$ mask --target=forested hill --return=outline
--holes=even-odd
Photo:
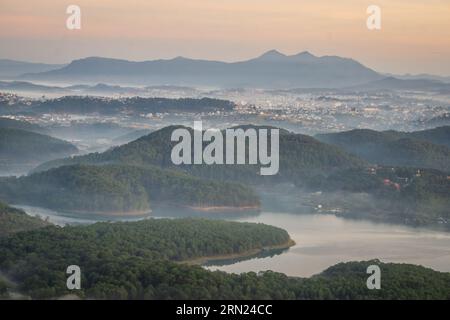
[[[290,182],[300,188],[304,188],[309,192],[322,191],[331,193],[336,192],[363,193],[367,196],[376,197],[359,205],[344,203],[340,206],[338,201],[328,205],[334,208],[341,208],[348,217],[368,217],[378,220],[422,226],[446,223],[449,219],[448,210],[449,201],[448,173],[431,169],[423,169],[424,163],[415,161],[429,157],[436,163],[432,152],[425,152],[402,159],[404,166],[384,166],[370,165],[356,156],[348,153],[338,147],[324,143],[307,136],[280,131],[280,171],[276,176],[260,177],[259,172],[260,166],[248,165],[196,165],[175,167],[172,163],[170,154],[174,144],[170,140],[172,132],[179,127],[172,126],[159,130],[125,145],[103,152],[49,162],[39,167],[37,172],[59,166],[80,164],[104,166],[109,164],[130,165],[143,169],[151,166],[182,171],[192,176],[215,181],[229,181],[243,183],[249,186],[272,185],[279,182]],[[374,144],[383,143],[389,133],[361,130],[361,144],[369,139]],[[409,145],[403,143],[404,137],[398,140],[392,137],[394,153],[402,150]],[[237,198],[232,194],[228,194],[229,198],[238,199],[235,203],[249,203],[247,199],[253,199],[250,191],[243,193],[244,198]],[[412,140],[414,145],[431,144],[423,140]],[[445,145],[431,145],[438,148],[447,148]],[[441,165],[449,165],[450,162],[440,161]],[[372,148],[365,148],[368,153]],[[205,200],[210,198],[204,194]],[[376,207],[371,204],[378,203]]]
[[[55,253],[62,253],[67,258],[74,256],[77,262],[79,253],[83,256],[102,249],[105,254],[101,255],[106,258],[139,256],[145,259],[181,261],[201,257],[244,253],[256,249],[268,248],[272,246],[289,245],[290,238],[288,233],[282,229],[264,224],[244,223],[192,218],[184,219],[150,219],[132,222],[101,222],[89,225],[59,227],[54,226],[16,235],[1,242],[1,247],[8,248],[15,257],[25,256],[30,252],[37,254],[45,252],[47,247],[52,248]],[[73,247],[73,253],[61,251],[61,249]],[[13,244],[22,244],[20,249]]]
[[[329,268],[317,276],[311,278],[306,281],[306,285],[301,290],[302,293],[308,295],[312,299],[348,299],[353,300],[357,299],[386,300],[425,300],[429,299],[434,300],[446,300],[450,299],[450,273],[442,273],[421,266],[405,264],[383,263],[377,260],[372,261],[341,263]],[[382,290],[367,290],[366,282],[367,278],[367,268],[371,265],[376,265],[380,267],[382,274]],[[324,290],[317,290],[322,287]]]
[[[450,171],[450,148],[448,144],[450,140],[450,127],[443,127],[431,130],[408,133],[392,131],[380,132],[372,130],[360,129],[344,132],[319,135],[316,137],[321,141],[335,145],[344,149],[348,152],[363,158],[370,162],[382,165],[399,166],[405,166],[423,168],[431,168],[446,171]]]
[[[216,182],[193,177],[181,172],[160,169],[152,166],[138,167],[119,165],[89,166],[81,165],[65,166],[19,178],[0,178],[0,197],[10,202],[42,206],[48,208],[83,213],[114,214],[142,214],[147,213],[155,206],[162,204],[169,204],[173,206],[202,208],[215,207],[251,208],[255,209],[259,208],[259,199],[248,187],[235,183]]]
[[[45,135],[29,131],[18,129],[4,128],[0,128],[0,164],[38,163],[61,157],[69,156],[78,152],[78,150],[75,146],[68,142]]]
[[[280,173],[270,181],[293,181],[312,174],[326,172],[336,169],[360,167],[365,162],[334,146],[322,143],[309,136],[280,131]],[[118,163],[132,164],[138,166],[154,165],[165,168],[169,167],[176,168],[171,162],[171,153],[173,146],[177,143],[171,142],[171,134],[178,126],[170,126],[157,131],[125,145],[113,149],[100,154],[96,153],[83,156],[54,161],[44,164],[35,170],[40,171],[63,165],[82,163],[89,164]],[[229,166],[223,165],[216,165],[212,166],[183,166],[183,169],[195,175],[214,179],[237,180],[243,182],[249,182],[258,181],[259,170],[260,166],[240,165]]]
[[[134,292],[135,297],[144,296],[144,291],[150,294],[154,287],[172,285],[171,281],[175,281],[176,287],[188,289],[190,274],[198,272],[197,268],[180,266],[164,262],[165,268],[159,269],[162,261],[181,261],[199,257],[234,254],[248,254],[256,250],[261,250],[273,247],[289,247],[291,243],[288,233],[282,229],[261,224],[256,224],[197,219],[151,219],[137,222],[99,223],[86,226],[68,226],[63,228],[51,226],[43,229],[22,233],[0,240],[0,270],[20,283],[19,289],[25,293],[37,298],[48,298],[58,296],[67,292],[65,270],[67,266],[75,263],[83,268],[83,288],[88,296],[100,298],[113,297],[121,292],[128,296],[127,291]],[[122,276],[112,279],[110,267],[114,269],[113,273],[121,272]],[[192,282],[193,290],[202,289]],[[205,286],[209,280],[204,276]]]
[[[289,245],[289,236],[284,230],[266,225],[192,219],[172,220],[154,219],[140,222],[100,223],[88,226],[52,227],[21,233],[0,240],[0,271],[19,282],[16,290],[33,298],[56,298],[73,292],[67,291],[65,271],[68,265],[77,264],[82,268],[82,289],[75,293],[82,298],[111,299],[284,299],[450,299],[450,274],[438,272],[418,266],[382,263],[378,261],[358,262],[337,265],[314,277],[307,279],[290,277],[269,271],[261,273],[228,274],[223,272],[210,272],[200,267],[176,263],[190,258],[235,253],[245,253],[252,250]],[[382,290],[367,290],[367,267],[374,264],[380,266],[382,273]]]
[[[31,230],[44,227],[49,225],[49,223],[37,217],[32,217],[27,215],[24,211],[14,208],[10,207],[4,203],[0,202],[0,237],[11,235],[18,232]]]

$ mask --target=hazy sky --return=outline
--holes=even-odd
[[[195,58],[235,61],[250,58],[270,49],[277,49],[284,53],[291,54],[307,50],[317,55],[335,55],[351,57],[378,71],[400,73],[418,73],[425,72],[450,76],[450,0],[230,0],[74,0],[70,1],[60,0],[0,0],[0,58],[60,63],[87,56],[103,56],[139,60],[183,56]],[[82,12],[82,30],[71,31],[66,29],[66,7],[71,4],[80,5]],[[379,5],[382,10],[382,31],[369,31],[366,26],[367,7],[372,4]]]

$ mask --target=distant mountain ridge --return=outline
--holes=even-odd
[[[401,74],[397,75],[393,74],[386,74],[386,76],[390,77],[394,77],[399,79],[408,80],[420,79],[435,80],[450,83],[450,76],[443,76],[431,74],[423,73],[419,74]]]
[[[255,58],[243,61],[233,62],[193,59],[182,57],[143,61],[133,61],[122,59],[99,57],[90,57],[74,60],[66,65],[51,65],[27,63],[8,60],[0,60],[0,80],[6,74],[12,74],[6,78],[17,81],[0,83],[0,90],[27,91],[43,91],[51,93],[89,92],[120,93],[125,90],[138,95],[144,86],[207,87],[281,89],[347,89],[359,91],[391,90],[430,91],[446,94],[450,92],[450,78],[425,74],[415,75],[403,75],[381,74],[352,59],[335,56],[316,56],[307,51],[292,55],[287,55],[275,50],[271,50]],[[64,87],[46,86],[30,83],[25,81],[62,82],[73,85]],[[8,72],[13,67],[20,71]],[[16,67],[24,65],[22,69]]]
[[[37,63],[21,61],[6,59],[0,59],[0,78],[5,79],[14,78],[26,73],[35,73],[44,72],[64,67],[64,64],[55,64]]]
[[[450,83],[445,82],[441,81],[424,78],[408,79],[401,79],[394,77],[385,77],[387,78],[380,79],[363,84],[357,86],[351,87],[351,89],[364,91],[381,90],[395,90],[418,91],[431,91],[438,92],[444,94],[450,93]]]
[[[244,61],[230,63],[226,62],[190,59],[182,57],[166,60],[156,60],[139,62],[117,59],[97,57],[90,57],[73,61],[60,69],[43,72],[24,74],[20,79],[35,80],[75,82],[89,82],[128,83],[144,85],[160,85],[165,84],[176,85],[199,86],[282,88],[342,87],[361,84],[383,78],[383,76],[352,59],[333,56],[326,56],[318,57],[308,52],[304,52],[294,55],[285,55],[275,50],[271,50],[256,58]]]

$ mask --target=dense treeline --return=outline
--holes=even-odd
[[[180,264],[165,260],[153,260],[140,256],[129,256],[117,255],[112,257],[107,248],[106,253],[96,251],[96,244],[91,244],[87,253],[80,252],[76,241],[74,248],[46,250],[40,251],[36,254],[30,254],[15,256],[14,254],[2,255],[2,268],[19,280],[18,290],[34,298],[54,298],[70,293],[65,286],[66,278],[65,269],[67,264],[81,261],[82,275],[82,290],[76,293],[83,298],[108,299],[267,299],[444,299],[450,299],[450,274],[438,272],[418,266],[409,265],[387,264],[375,261],[341,264],[330,268],[320,275],[307,279],[289,277],[285,275],[268,271],[257,274],[252,272],[239,275],[208,271],[199,267]],[[367,267],[373,264],[379,265],[382,271],[382,290],[368,290],[366,285],[367,275]],[[18,265],[14,263],[20,256],[26,263]],[[70,255],[70,261],[64,260]],[[42,238],[34,237],[36,241]]]
[[[259,202],[258,198],[251,189],[239,184],[218,182],[196,178],[180,172],[165,170],[150,166],[140,167],[112,165],[96,166],[75,165],[61,167],[19,178],[0,178],[0,197],[11,202],[42,206],[47,208],[91,213],[126,212],[136,212],[149,211],[152,204],[168,204],[178,206],[203,207],[259,207]]]
[[[43,220],[38,217],[32,217],[27,215],[24,211],[14,208],[10,207],[4,203],[0,202],[0,237],[7,236],[18,232],[31,230],[47,226],[50,224]]]
[[[268,225],[194,219],[167,220],[163,219],[154,219],[136,222],[102,223],[86,226],[70,226],[62,228],[52,226],[37,230],[19,233],[0,240],[0,269],[21,284],[18,289],[35,297],[53,297],[65,293],[65,270],[69,265],[76,264],[80,266],[88,280],[84,284],[86,290],[95,292],[105,290],[109,297],[114,297],[117,290],[122,291],[126,288],[132,292],[146,281],[141,278],[154,279],[151,283],[162,282],[171,282],[187,275],[182,273],[183,269],[188,271],[197,269],[177,265],[156,263],[156,261],[181,261],[194,258],[208,256],[246,253],[252,250],[258,250],[283,245],[288,246],[290,238],[286,231]],[[190,282],[187,278],[177,285]],[[92,294],[97,297],[105,297],[99,294]],[[158,272],[163,274],[154,273],[162,267]]]
[[[31,252],[38,255],[54,251],[76,260],[98,253],[97,249],[102,251],[102,257],[111,258],[118,256],[138,256],[150,259],[164,259],[177,261],[206,256],[241,253],[254,249],[258,249],[275,245],[285,244],[290,240],[287,232],[279,228],[262,224],[242,223],[214,220],[187,218],[185,219],[150,219],[134,222],[99,223],[82,226],[67,226],[63,228],[54,226],[15,235],[2,240],[1,244],[3,256],[22,258]]]
[[[315,295],[314,298],[327,299],[387,299],[391,300],[414,299],[442,299],[446,300],[450,299],[450,273],[443,273],[419,266],[406,264],[381,263],[380,261],[374,260],[375,261],[342,263],[329,268],[319,275],[306,281],[306,286],[310,285],[310,288],[325,288],[321,290],[314,290]],[[367,290],[366,282],[367,278],[367,268],[371,265],[379,265],[382,275],[381,290]]]
[[[237,275],[220,272],[210,272],[198,267],[191,267],[165,262],[159,262],[150,264],[137,260],[125,261],[118,263],[105,264],[99,272],[86,277],[86,282],[95,281],[93,287],[85,291],[85,297],[94,297],[98,299],[216,299],[239,300],[286,300],[290,299],[315,300],[331,299],[350,300],[368,300],[429,299],[446,300],[450,299],[450,274],[437,272],[420,266],[397,264],[385,264],[375,261],[346,263],[331,267],[322,274],[307,279],[287,277],[286,275],[269,271],[258,273],[251,272]],[[367,277],[367,267],[372,264],[379,265],[382,271],[382,290],[368,290],[366,285]],[[125,268],[129,271],[124,273]]]
[[[232,111],[235,105],[230,101],[210,98],[203,98],[199,99],[189,98],[172,99],[166,98],[151,98],[135,97],[119,99],[113,99],[96,97],[80,96],[66,96],[56,99],[52,99],[37,103],[31,106],[31,111],[42,113],[63,113],[88,114],[92,113],[111,114],[125,111],[138,113],[171,112],[204,112],[222,110]]]

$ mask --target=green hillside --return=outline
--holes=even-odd
[[[140,167],[119,165],[89,166],[82,165],[61,167],[19,178],[0,178],[0,197],[11,202],[42,206],[48,208],[73,212],[119,214],[148,212],[154,205],[167,204],[184,207],[259,207],[259,199],[249,188],[239,184],[210,181],[190,176],[181,172],[160,169],[153,166]]]
[[[143,295],[144,285],[151,292],[149,285],[171,285],[176,278],[187,277],[176,285],[182,287],[189,281],[190,270],[197,272],[198,268],[181,266],[176,264],[166,264],[164,269],[157,271],[162,265],[158,261],[180,261],[200,257],[233,254],[241,254],[274,246],[289,246],[289,236],[285,230],[261,224],[242,223],[197,219],[151,219],[137,222],[101,223],[86,226],[50,227],[39,230],[19,234],[0,240],[0,270],[20,283],[19,290],[34,297],[43,298],[58,296],[66,292],[65,270],[68,265],[78,263],[83,266],[83,287],[89,296],[98,297],[113,297],[120,292],[135,291],[136,296]],[[114,274],[119,271],[123,274],[114,280]],[[143,272],[142,266],[149,271],[140,275],[135,272]],[[208,279],[201,275],[205,281],[206,286]]]
[[[28,163],[37,163],[53,159],[70,155],[78,152],[77,148],[68,142],[45,135],[19,129],[14,129],[0,128],[0,164],[9,165],[7,164]]]
[[[450,171],[450,148],[445,144],[449,131],[449,127],[444,127],[436,129],[425,131],[409,133],[405,133],[393,131],[379,132],[365,129],[361,129],[338,133],[318,135],[317,138],[323,142],[335,145],[370,162],[382,165],[399,166],[403,166],[438,169],[444,171]]]
[[[176,167],[172,164],[171,157],[172,148],[176,143],[171,142],[171,135],[174,130],[181,127],[171,126],[157,131],[125,145],[114,148],[103,153],[98,153],[48,162],[38,167],[35,171],[41,171],[64,165],[77,164],[100,164],[111,163],[141,166],[153,165],[165,168],[181,169],[197,176],[213,179],[258,183],[264,180],[272,181],[295,181],[303,177],[307,177],[319,172],[329,172],[336,169],[358,167],[365,165],[363,161],[335,147],[320,142],[311,137],[282,131],[280,135],[280,172],[276,177],[259,177],[259,165],[236,165],[188,166]]]

